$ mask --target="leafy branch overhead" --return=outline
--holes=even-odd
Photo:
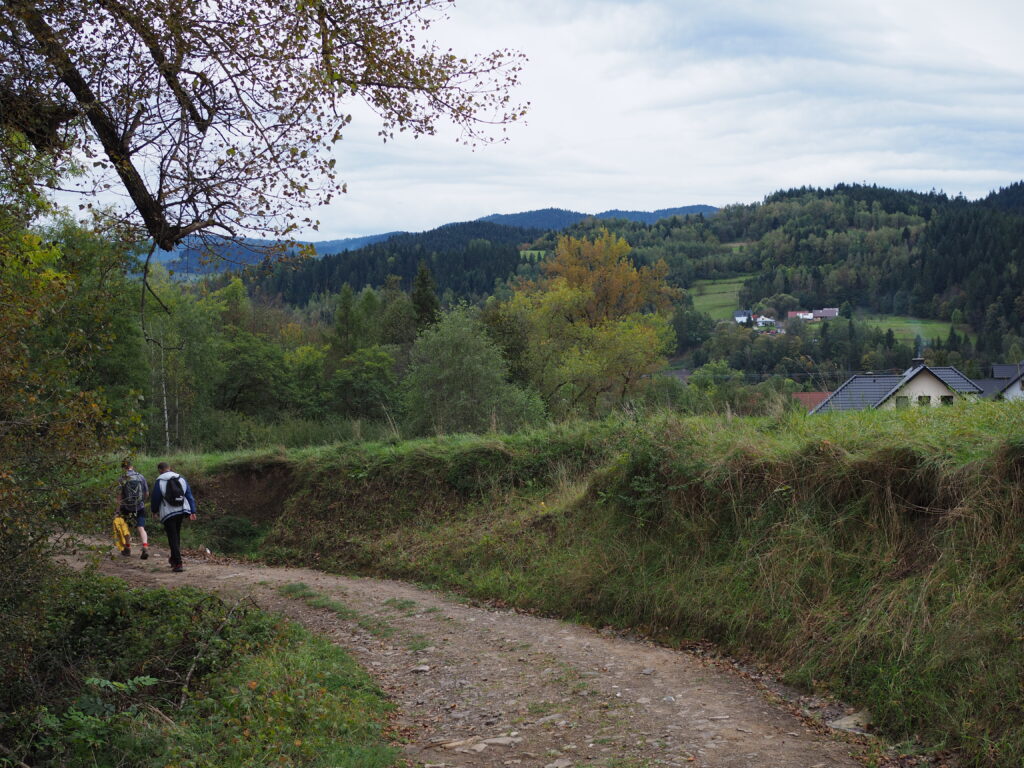
[[[316,225],[294,210],[325,204],[345,189],[329,152],[352,119],[345,105],[358,98],[376,112],[384,141],[401,131],[430,136],[443,121],[458,126],[463,143],[492,142],[496,126],[506,127],[526,111],[510,97],[525,57],[505,49],[465,58],[420,38],[444,13],[451,0],[217,0],[207,3],[160,0],[0,0],[0,132],[21,136],[37,153],[86,159],[85,163],[109,172],[100,187],[111,187],[110,172],[127,193],[145,230],[161,248],[170,249],[189,234],[214,232],[233,236],[245,232],[282,236],[301,226]]]

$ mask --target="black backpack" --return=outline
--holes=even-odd
[[[142,478],[136,471],[126,474],[126,478],[122,485],[121,496],[121,505],[124,509],[137,510],[143,507],[145,494],[144,487],[144,483]]]
[[[183,507],[185,502],[185,491],[180,476],[176,475],[168,479],[166,483],[163,499],[172,507]]]

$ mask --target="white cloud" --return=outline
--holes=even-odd
[[[417,230],[494,213],[557,206],[592,212],[612,208],[657,208],[696,203],[722,204],[759,199],[780,187],[858,181],[979,196],[1024,176],[1024,65],[1015,36],[1024,21],[1022,4],[984,0],[971,4],[931,1],[822,3],[809,1],[700,3],[539,0],[460,0],[449,22],[434,28],[439,41],[463,52],[516,46],[530,57],[517,96],[533,104],[526,124],[510,128],[511,142],[470,151],[456,144],[450,131],[415,141],[405,136],[382,146],[371,121],[360,111],[337,156],[351,192],[320,213],[322,238],[402,229]]]

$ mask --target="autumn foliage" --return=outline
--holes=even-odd
[[[629,257],[631,248],[624,239],[604,230],[594,241],[564,236],[559,238],[554,258],[542,266],[547,278],[542,287],[555,287],[562,284],[573,289],[586,292],[587,296],[580,309],[579,319],[591,327],[632,314],[648,311],[663,312],[670,311],[673,299],[678,298],[679,291],[666,283],[669,268],[662,259],[652,266],[636,267]]]
[[[110,283],[90,282],[58,248],[0,218],[0,260],[0,613],[6,617],[5,631],[0,634],[0,686],[17,685],[38,624],[36,594],[48,576],[47,556],[73,519],[105,458],[132,436],[138,422],[121,420],[111,412],[104,392],[87,383],[100,352],[115,342],[110,333]]]
[[[591,241],[566,236],[559,239],[554,257],[543,266],[544,278],[519,285],[506,311],[526,335],[522,361],[532,383],[541,393],[552,415],[562,416],[574,413],[595,414],[608,405],[621,403],[639,391],[650,374],[665,364],[664,357],[673,345],[673,333],[667,317],[677,292],[664,281],[668,270],[664,262],[638,268],[629,258],[630,247],[624,240],[605,231]]]

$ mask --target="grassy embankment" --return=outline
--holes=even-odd
[[[71,766],[162,768],[244,768],[267,765],[312,768],[391,768],[401,762],[383,734],[389,705],[364,671],[344,651],[290,623],[244,606],[232,606],[194,589],[127,589],[121,581],[90,574],[70,574],[55,568],[37,606],[40,618],[20,674],[3,673],[0,695],[0,766],[66,767]]]
[[[788,680],[811,688],[822,686],[869,710],[889,737],[961,749],[969,766],[1024,765],[1024,406],[996,403],[937,409],[769,419],[677,418],[575,425],[510,436],[460,437],[385,445],[339,446],[269,455],[182,457],[179,467],[191,472],[213,518],[229,513],[253,519],[269,536],[249,542],[270,560],[417,580],[593,623],[641,628],[669,642],[707,640],[782,667]]]

